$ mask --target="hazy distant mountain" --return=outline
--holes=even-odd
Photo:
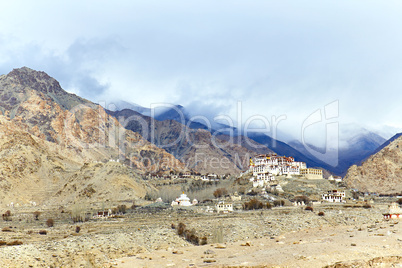
[[[222,133],[218,130],[206,131],[208,130],[197,128],[189,128],[174,120],[184,108],[178,105],[178,109],[171,110],[160,117],[164,121],[156,120],[152,122],[152,118],[144,116],[136,112],[127,109],[122,111],[111,112],[109,113],[120,120],[126,120],[131,117],[134,119],[128,121],[126,128],[139,133],[158,146],[164,149],[193,168],[201,172],[213,172],[217,173],[238,172],[245,169],[248,164],[248,157],[257,154],[274,152],[279,155],[292,156],[298,161],[306,162],[309,167],[326,167],[325,163],[314,158],[307,157],[287,144],[273,139],[269,136],[258,133],[249,133],[249,137],[238,135],[232,136]],[[212,158],[221,159],[224,163],[226,159],[232,168],[226,169],[219,167],[212,169],[205,169],[204,160],[197,163],[194,162],[196,154],[208,156],[211,160]],[[206,149],[197,149],[192,143],[198,144],[201,142],[208,145]],[[148,128],[145,132],[143,126],[140,122],[141,119],[145,121]],[[179,140],[176,144],[165,147],[166,144],[171,144],[175,140]],[[241,165],[239,165],[238,157],[242,158]],[[188,142],[188,137],[189,137],[192,142]]]
[[[385,140],[384,138],[363,128],[358,128],[355,133],[351,133],[347,140],[341,140],[341,145],[338,150],[332,149],[326,153],[326,148],[322,148],[309,144],[304,145],[300,142],[296,140],[288,143],[293,147],[305,155],[312,157],[311,153],[307,150],[306,146],[315,151],[324,154],[328,163],[339,163],[335,166],[331,166],[325,165],[325,168],[339,175],[345,175],[347,170],[351,165],[359,163],[375,152],[375,151]]]
[[[281,137],[285,137],[290,141],[284,142],[272,138],[267,134],[248,132],[248,138],[253,140],[259,144],[263,144],[271,150],[280,155],[287,155],[295,157],[296,160],[306,162],[309,167],[321,167],[337,175],[345,175],[348,168],[354,164],[359,163],[372,154],[386,139],[377,134],[361,127],[356,124],[345,124],[341,126],[340,141],[340,146],[338,150],[332,149],[328,152],[323,148],[310,144],[304,145],[300,142],[296,140],[291,141],[290,136],[285,133],[281,133]],[[244,137],[242,137],[236,128],[210,120],[211,125],[210,129],[205,122],[194,122],[189,120],[191,119],[190,112],[186,108],[180,105],[173,105],[166,107],[156,108],[154,112],[155,118],[160,121],[171,120],[188,125],[192,129],[202,129],[210,131],[213,134],[220,136],[221,139],[228,140],[230,136],[234,136],[233,140],[242,141]],[[318,158],[310,153],[307,148],[321,153],[322,157]],[[147,112],[137,107],[137,111],[143,115],[147,115]],[[252,148],[247,149],[252,150]]]
[[[164,107],[155,110],[154,114],[158,114],[154,117],[159,121],[171,120],[188,125],[190,129],[201,129],[206,130],[223,140],[229,141],[231,139],[251,151],[257,153],[261,153],[261,149],[256,149],[249,145],[250,142],[245,142],[251,140],[255,142],[259,145],[267,148],[271,151],[277,153],[278,155],[293,156],[298,161],[306,162],[309,167],[321,167],[329,170],[334,173],[339,174],[339,170],[331,166],[309,154],[305,154],[281,141],[276,140],[265,134],[249,132],[247,138],[239,134],[236,128],[210,120],[211,128],[207,127],[207,125],[199,122],[190,121],[191,118],[188,111],[182,105],[175,105],[168,108]],[[180,159],[181,155],[175,155],[174,152],[167,150]],[[128,128],[134,131],[135,128]],[[120,113],[114,113],[114,115],[118,115]]]
[[[185,163],[188,167],[196,170],[201,173],[215,173],[219,174],[234,173],[239,173],[247,168],[249,158],[257,153],[268,153],[272,152],[270,149],[251,140],[239,139],[231,141],[229,137],[225,135],[219,135],[215,136],[205,129],[198,128],[190,128],[172,119],[159,120],[149,117],[128,109],[120,111],[108,112],[121,122],[125,122],[124,126],[128,129],[141,134],[144,138],[167,151]],[[162,116],[158,119],[171,118],[175,118],[175,115],[171,111]],[[260,148],[252,149],[258,145]]]
[[[145,116],[150,116],[154,118],[159,121],[169,120],[173,120],[177,122],[187,126],[192,129],[203,129],[208,130],[212,132],[218,131],[223,134],[228,134],[231,132],[237,134],[237,129],[216,121],[210,118],[206,118],[207,122],[198,118],[193,120],[192,121],[192,116],[188,110],[184,107],[180,105],[171,105],[165,104],[158,106],[153,107],[153,111],[151,113],[151,109],[142,107],[138,105],[132,104],[122,101],[118,101],[116,106],[118,110],[131,109],[129,110],[135,111]],[[224,131],[224,129],[229,129],[232,131]]]
[[[399,133],[390,139],[377,149],[374,154],[368,157],[360,166],[354,165],[349,168],[345,177],[345,182],[351,187],[363,191],[392,194],[395,193],[402,193],[402,133]]]
[[[151,116],[151,109],[149,108],[144,107],[137,104],[121,100],[117,100],[119,101],[114,101],[112,104],[116,107],[105,107],[106,109],[114,111],[120,111],[125,109],[129,109],[133,111],[137,112],[143,115],[150,116]]]

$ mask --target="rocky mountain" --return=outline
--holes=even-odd
[[[272,138],[268,134],[248,132],[246,140],[252,140],[258,144],[262,144],[279,155],[287,155],[295,157],[296,160],[306,162],[309,167],[320,167],[334,174],[344,176],[351,165],[360,163],[374,152],[385,140],[383,137],[356,124],[341,124],[340,142],[342,145],[336,150],[331,150],[327,153],[325,148],[320,148],[311,144],[304,145],[299,141],[293,140],[285,133],[279,132],[278,134],[287,142]],[[204,123],[192,121],[189,111],[184,107],[180,105],[168,105],[157,107],[153,107],[153,111],[149,108],[145,108],[138,105],[130,104],[121,101],[116,103],[117,109],[122,110],[125,108],[136,111],[141,114],[147,116],[152,116],[159,121],[173,120],[186,125],[193,129],[204,129],[219,137],[223,134],[222,139],[227,139],[229,135],[234,136],[231,138],[239,141],[245,139],[237,129],[220,123],[210,119],[211,126],[209,127]],[[325,153],[322,159],[311,154],[306,148],[306,146],[318,152]],[[252,148],[247,148],[253,150]]]
[[[101,202],[105,200],[124,200],[144,197],[147,190],[153,190],[141,178],[141,173],[121,163],[115,162],[108,162],[104,163],[95,161],[89,163],[85,161],[86,155],[77,153],[76,150],[47,141],[23,130],[11,120],[4,116],[0,116],[0,197],[0,204],[28,205],[34,203],[41,205],[49,205],[56,204],[63,205],[82,202]]]
[[[229,141],[230,140],[234,143],[240,145],[253,153],[261,153],[274,152],[280,155],[293,156],[298,161],[306,162],[309,167],[322,167],[326,169],[331,169],[331,166],[309,154],[306,154],[298,150],[299,147],[294,148],[283,142],[272,138],[266,134],[249,132],[246,137],[240,134],[237,128],[228,126],[210,119],[211,126],[209,127],[205,124],[192,121],[187,110],[182,105],[174,105],[176,106],[162,107],[155,107],[153,112],[155,120],[160,121],[172,120],[185,125],[192,129],[201,129],[209,131],[212,135],[217,137],[221,140]],[[151,113],[149,109],[135,105],[136,106],[131,105],[132,108],[139,113],[146,116]],[[124,107],[129,107],[131,106],[119,101],[117,107],[118,109]],[[336,173],[339,171],[334,169],[332,172]],[[131,109],[121,109],[124,110],[133,110]],[[119,111],[114,113],[118,115]],[[180,158],[180,155],[174,155]],[[122,111],[122,114],[127,113]]]
[[[184,171],[185,165],[170,154],[149,142],[138,134],[123,128],[115,118],[107,114],[102,107],[63,90],[57,81],[43,72],[38,72],[25,67],[0,76],[0,109],[2,113],[0,128],[1,137],[2,169],[1,192],[4,197],[10,196],[14,201],[21,196],[21,202],[42,200],[40,192],[46,188],[46,200],[58,199],[76,201],[82,198],[94,198],[140,196],[145,194],[146,185],[139,180],[140,175],[150,171],[157,172]],[[24,195],[26,190],[38,188],[42,190],[34,190],[32,196]],[[115,161],[115,166],[111,166],[110,160]]]
[[[125,108],[123,111],[108,112],[120,121],[120,123],[128,129],[141,134],[145,138],[159,147],[164,149],[185,163],[191,168],[201,173],[212,173],[223,174],[230,173],[234,174],[239,173],[247,167],[249,158],[257,153],[267,153],[272,152],[268,147],[255,143],[255,141],[237,137],[232,140],[226,135],[214,135],[207,130],[188,127],[176,121],[171,119],[160,121]]]
[[[377,153],[387,146],[392,142],[402,136],[402,133],[398,133],[396,134],[386,141],[382,143],[379,147],[376,148],[372,154],[376,154]],[[365,158],[364,160],[366,160]]]
[[[387,194],[398,193],[402,193],[402,139],[401,134],[397,134],[384,144],[379,151],[369,157],[359,166],[355,165],[349,168],[344,180],[351,187],[363,191],[382,193]]]
[[[102,161],[113,159],[119,159],[125,163],[141,170],[153,169],[157,172],[161,169],[183,169],[184,165],[169,154],[143,139],[139,134],[124,129],[116,119],[107,114],[105,110],[100,106],[64,91],[60,86],[58,82],[43,72],[37,72],[25,67],[20,69],[15,69],[7,75],[0,76],[0,106],[4,115],[12,120],[22,128],[34,135],[57,144],[75,149],[79,153],[84,154],[87,158]],[[166,163],[163,168],[161,163]]]

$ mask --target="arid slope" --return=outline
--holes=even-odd
[[[378,152],[370,157],[360,166],[353,165],[348,171],[344,181],[351,187],[363,191],[382,193],[388,194],[395,193],[402,193],[402,137],[398,137],[392,141]]]

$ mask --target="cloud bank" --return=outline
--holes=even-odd
[[[152,103],[165,102],[184,105],[193,115],[204,114],[212,117],[221,114],[235,118],[239,114],[237,103],[241,102],[243,120],[255,115],[262,115],[269,119],[285,115],[286,119],[279,123],[281,131],[300,139],[303,121],[315,111],[335,101],[339,101],[339,115],[337,119],[340,124],[356,123],[389,136],[382,126],[388,126],[400,131],[402,124],[398,115],[402,113],[400,102],[402,81],[402,28],[402,4],[397,1],[380,2],[376,1],[231,1],[121,1],[114,3],[107,1],[70,1],[65,3],[40,1],[9,1],[0,12],[0,73],[5,74],[13,68],[24,66],[44,71],[59,80],[63,88],[96,102],[112,103],[120,98],[149,108]],[[316,140],[314,133],[324,131],[312,131],[310,140]]]

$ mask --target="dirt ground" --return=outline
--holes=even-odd
[[[226,267],[323,267],[342,261],[346,267],[348,263],[353,267],[369,267],[368,261],[378,257],[400,256],[397,258],[385,258],[380,262],[378,267],[402,267],[402,224],[396,224],[392,221],[379,224],[373,229],[364,226],[357,228],[350,226],[315,228],[285,233],[277,237],[267,237],[255,239],[251,239],[233,243],[225,243],[222,249],[220,244],[215,244],[200,246],[189,246],[176,249],[157,250],[149,253],[143,253],[133,257],[119,259],[112,263],[116,267]]]
[[[324,267],[330,265],[334,267],[402,267],[402,220],[383,220],[382,211],[388,204],[376,205],[369,209],[349,207],[342,205],[326,205],[314,207],[314,211],[307,211],[302,207],[286,207],[254,211],[242,211],[221,215],[202,212],[202,207],[196,207],[192,210],[147,210],[137,209],[117,218],[92,219],[86,222],[73,223],[66,212],[43,211],[38,220],[34,220],[32,212],[21,209],[13,211],[12,221],[0,221],[0,240],[10,244],[14,241],[19,240],[22,245],[0,245],[0,267]],[[207,237],[208,245],[196,246],[188,242],[177,234],[177,226],[174,230],[171,225],[183,223],[200,237]],[[46,226],[45,221],[51,217],[56,221],[53,227]],[[45,235],[38,233],[42,230],[48,231]],[[318,212],[324,212],[325,216],[319,216]],[[81,229],[76,232],[77,225]]]

